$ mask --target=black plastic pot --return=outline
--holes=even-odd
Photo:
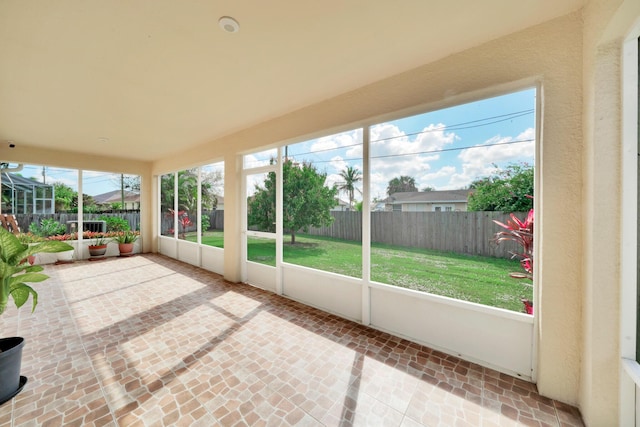
[[[0,338],[0,405],[11,399],[20,392],[26,383],[26,377],[20,376],[21,361],[22,355],[22,349],[24,345],[24,339],[21,337]]]

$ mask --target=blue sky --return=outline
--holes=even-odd
[[[389,181],[395,177],[406,175],[414,178],[419,190],[429,187],[439,190],[450,190],[467,188],[475,179],[489,175],[495,171],[495,166],[502,167],[514,163],[534,163],[535,139],[535,88],[510,94],[392,121],[376,124],[370,128],[370,141],[372,198],[384,198]],[[288,156],[296,161],[310,161],[321,171],[327,173],[328,184],[341,183],[340,172],[348,166],[355,167],[362,171],[362,129],[356,129],[338,134],[289,145]],[[259,164],[275,154],[275,150],[271,150],[247,157],[244,163]],[[357,194],[355,199],[362,200],[361,196]],[[347,200],[344,194],[340,198]]]
[[[404,175],[413,177],[419,190],[428,186],[439,190],[462,189],[478,178],[491,174],[495,165],[503,167],[511,163],[534,163],[535,135],[535,88],[497,97],[378,124],[371,127],[371,166],[372,198],[385,198],[388,182],[395,177]],[[353,130],[289,145],[288,155],[297,161],[312,161],[320,171],[327,173],[327,183],[331,185],[343,181],[338,174],[348,166],[355,167],[362,171],[362,129]],[[84,171],[84,193],[94,195],[120,189],[119,174],[90,171]],[[77,190],[77,171],[47,166],[45,170],[47,183],[62,182]],[[245,157],[245,164],[264,164],[275,154],[275,150],[270,150]],[[21,174],[26,177],[35,177],[42,183],[42,166],[26,165]],[[347,200],[346,194],[342,194],[341,199]],[[358,192],[356,200],[363,199]]]
[[[96,195],[120,189],[120,174],[116,174],[96,171],[83,171],[83,193],[91,195]],[[74,169],[68,169],[51,166],[44,166],[44,177],[46,184],[51,184],[55,182],[61,182],[69,186],[75,190],[77,190],[78,171]],[[35,177],[38,182],[43,182],[43,166],[35,165],[25,165],[20,174],[25,177]]]

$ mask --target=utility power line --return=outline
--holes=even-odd
[[[445,131],[460,130],[476,128],[511,120],[517,118],[532,114],[534,113],[535,109],[529,109],[520,111],[499,115],[484,118],[450,125],[439,126],[435,128],[411,133],[402,133],[404,134],[374,140],[370,140],[370,143],[385,141],[419,135],[429,133]],[[334,147],[299,153],[289,153],[289,157],[294,157],[309,154],[315,154],[323,152],[334,151],[357,146],[362,145],[362,141],[356,143],[344,145],[338,147]]]

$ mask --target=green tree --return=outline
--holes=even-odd
[[[355,185],[362,180],[362,175],[359,170],[354,167],[348,166],[340,172],[340,175],[343,180],[337,188],[341,191],[345,191],[349,198],[349,208],[353,209],[353,205],[355,193],[356,188]]]
[[[533,208],[533,201],[531,197],[534,195],[534,171],[533,166],[523,163],[521,164],[510,164],[504,169],[500,169],[496,168],[495,172],[490,176],[481,178],[473,182],[469,187],[473,190],[468,199],[468,211],[492,211],[515,212],[524,212]]]
[[[161,176],[160,184],[161,190],[161,211],[166,214],[169,210],[174,208],[174,174],[170,173]]]
[[[218,202],[217,194],[223,194],[224,189],[223,187],[224,183],[222,171],[212,171],[210,172],[205,172],[201,173],[201,188],[202,192],[201,197],[202,210],[215,210]]]
[[[415,184],[415,178],[408,176],[399,176],[401,177],[396,177],[389,181],[387,189],[387,195],[390,196],[395,193],[402,192],[414,192],[418,191],[418,190]]]
[[[283,164],[283,190],[284,194],[283,219],[283,228],[291,234],[291,244],[295,244],[295,235],[299,230],[308,231],[310,226],[317,227],[329,225],[334,220],[329,211],[336,203],[335,199],[338,193],[337,186],[329,187],[325,186],[326,173],[321,173],[310,163],[295,164],[290,160],[286,160]],[[270,172],[262,185],[256,184],[254,194],[248,201],[248,224],[259,226],[262,230],[275,231],[276,204],[276,177],[274,172]]]
[[[183,210],[192,213],[197,210],[197,186],[198,180],[197,169],[189,169],[189,170],[178,171],[178,210],[181,211]]]
[[[198,182],[198,170],[194,169],[183,170],[178,172],[178,211],[194,212],[197,210]],[[210,210],[214,209],[217,203],[217,199],[213,190],[219,187],[219,182],[222,178],[220,173],[202,174],[201,185],[202,190],[201,199],[201,203],[204,210]],[[166,213],[170,209],[174,208],[174,174],[162,175],[161,183],[162,199],[162,211]]]
[[[78,206],[78,193],[69,186],[61,182],[54,182],[53,185],[55,193],[55,212],[77,212]],[[95,212],[97,209],[95,202],[92,196],[83,193],[83,209],[85,213]]]
[[[96,206],[95,201],[92,196],[83,193],[83,212],[88,213],[98,211]],[[78,208],[78,196],[77,192],[75,192],[71,202],[71,211],[77,212]]]
[[[65,211],[69,211],[73,207],[73,203],[74,199],[77,200],[77,192],[67,185],[61,182],[55,182],[51,185],[53,185],[55,194],[55,212]]]

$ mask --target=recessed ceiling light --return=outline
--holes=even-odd
[[[220,27],[225,31],[229,33],[235,33],[239,31],[239,23],[233,18],[228,16],[224,16],[220,18],[218,22]]]

